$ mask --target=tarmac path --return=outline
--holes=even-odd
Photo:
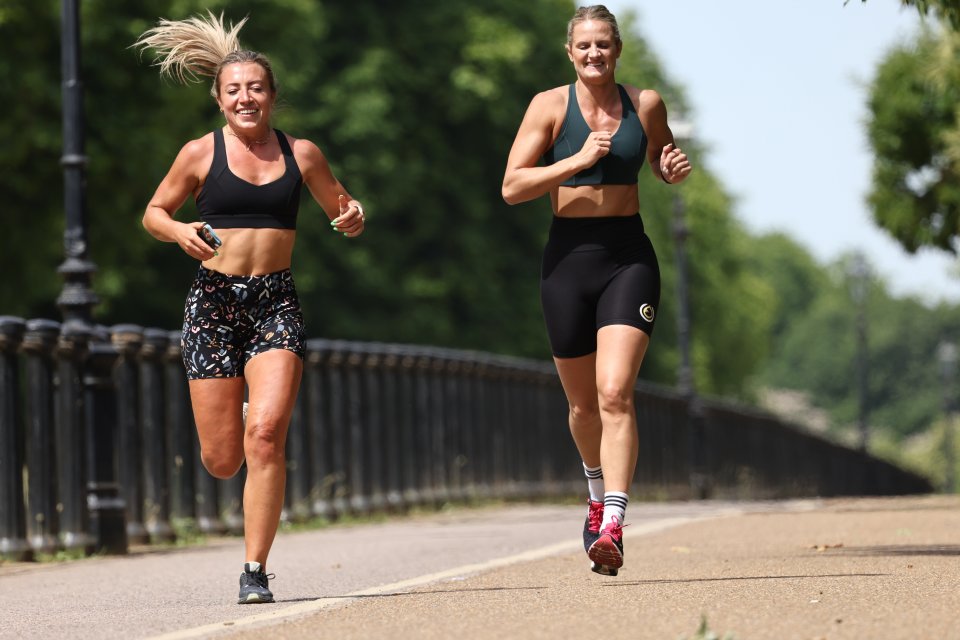
[[[580,539],[585,506],[513,505],[449,511],[366,524],[279,534],[268,570],[278,575],[270,584],[279,602],[272,605],[235,605],[243,546],[239,539],[216,539],[201,546],[51,564],[0,564],[0,638],[244,639],[489,638],[692,638],[703,618],[718,637],[729,631],[736,640],[759,638],[956,638],[960,640],[960,499],[944,496],[767,502],[631,503],[625,530],[626,564],[616,579],[590,573]]]

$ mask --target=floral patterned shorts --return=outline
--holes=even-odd
[[[182,355],[189,380],[243,376],[244,366],[254,355],[275,349],[294,351],[302,360],[305,352],[305,342],[302,313],[290,269],[259,276],[232,276],[201,267],[186,299],[181,346]]]

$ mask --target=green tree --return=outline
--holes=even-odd
[[[102,300],[94,314],[104,325],[125,322],[174,329],[181,323],[183,295],[197,265],[174,246],[152,240],[139,225],[143,209],[183,142],[203,135],[222,122],[205,83],[183,87],[167,82],[128,46],[160,16],[175,19],[210,9],[234,21],[249,14],[241,42],[270,56],[281,84],[277,127],[318,142],[349,189],[365,202],[371,224],[357,242],[332,234],[316,204],[304,197],[294,268],[311,336],[431,344],[545,358],[550,357],[538,302],[539,261],[551,214],[547,197],[514,208],[504,204],[499,193],[507,153],[529,101],[536,92],[573,81],[575,77],[564,51],[566,24],[575,7],[569,0],[480,0],[466,5],[438,0],[346,3],[303,0],[146,0],[133,6],[82,2],[82,72],[85,88],[88,217],[91,258],[99,268],[93,283]],[[703,152],[690,143],[698,173],[678,190],[657,182],[645,170],[641,178],[644,218],[659,254],[663,276],[663,298],[655,343],[641,374],[648,380],[673,383],[677,367],[675,258],[670,213],[678,196],[687,204],[695,364],[698,385],[704,392],[737,394],[767,355],[775,289],[752,268],[750,236],[733,217],[731,200],[703,162]],[[55,0],[7,0],[0,9],[0,73],[21,95],[0,123],[0,134],[12,142],[8,153],[0,155],[0,187],[8,231],[2,261],[8,272],[24,275],[0,283],[0,312],[28,317],[60,317],[53,303],[62,284],[55,269],[62,260],[63,209],[60,166],[59,3]],[[674,115],[684,111],[685,100],[628,16],[624,15],[621,81],[662,91]],[[179,217],[195,220],[194,203],[188,202]]]
[[[955,0],[900,0],[903,6],[915,7],[922,16],[929,15],[931,12],[941,20],[951,25],[953,29],[960,31],[960,9]],[[845,0],[845,6],[850,0]],[[860,0],[864,3],[868,0]]]
[[[960,153],[950,151],[951,140],[960,128],[960,83],[948,82],[944,75],[936,82],[928,72],[935,58],[939,40],[932,32],[925,32],[914,47],[902,47],[892,51],[880,65],[869,93],[868,139],[875,155],[872,186],[869,198],[875,221],[910,252],[929,245],[955,253],[955,238],[960,228]]]
[[[818,264],[812,255],[796,241],[782,233],[768,233],[753,238],[749,243],[749,268],[752,273],[763,274],[764,280],[772,290],[772,322],[769,336],[772,348],[783,339],[794,323],[805,316],[808,310],[831,284],[826,270]]]
[[[871,427],[884,430],[898,440],[924,431],[940,417],[940,386],[935,356],[937,346],[943,339],[956,340],[959,336],[960,306],[943,304],[930,308],[913,298],[893,298],[880,279],[873,277],[870,283],[865,304],[867,322],[868,372],[867,402]],[[820,283],[813,298],[800,294],[794,299],[805,300],[804,306],[793,310],[791,320],[773,346],[772,356],[756,379],[761,386],[807,391],[813,404],[828,411],[836,428],[854,424],[858,419],[856,313],[851,297],[849,257],[844,257],[829,266],[801,273]],[[802,254],[790,259],[796,265],[802,264]]]

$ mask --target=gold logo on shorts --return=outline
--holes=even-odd
[[[652,305],[647,304],[643,304],[639,309],[640,315],[648,322],[653,322],[655,315],[655,311]]]

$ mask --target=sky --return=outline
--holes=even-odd
[[[873,222],[865,200],[870,188],[872,159],[866,136],[868,85],[882,59],[895,45],[912,40],[922,22],[915,8],[903,8],[898,0],[851,0],[846,6],[839,0],[601,0],[622,21],[629,10],[637,16],[633,27],[653,48],[670,79],[684,88],[692,111],[686,114],[698,143],[708,149],[703,161],[735,199],[734,215],[753,233],[784,232],[803,246],[824,266],[849,251],[860,250],[894,296],[914,296],[929,304],[960,301],[960,279],[956,259],[941,251],[925,250],[911,256]]]

